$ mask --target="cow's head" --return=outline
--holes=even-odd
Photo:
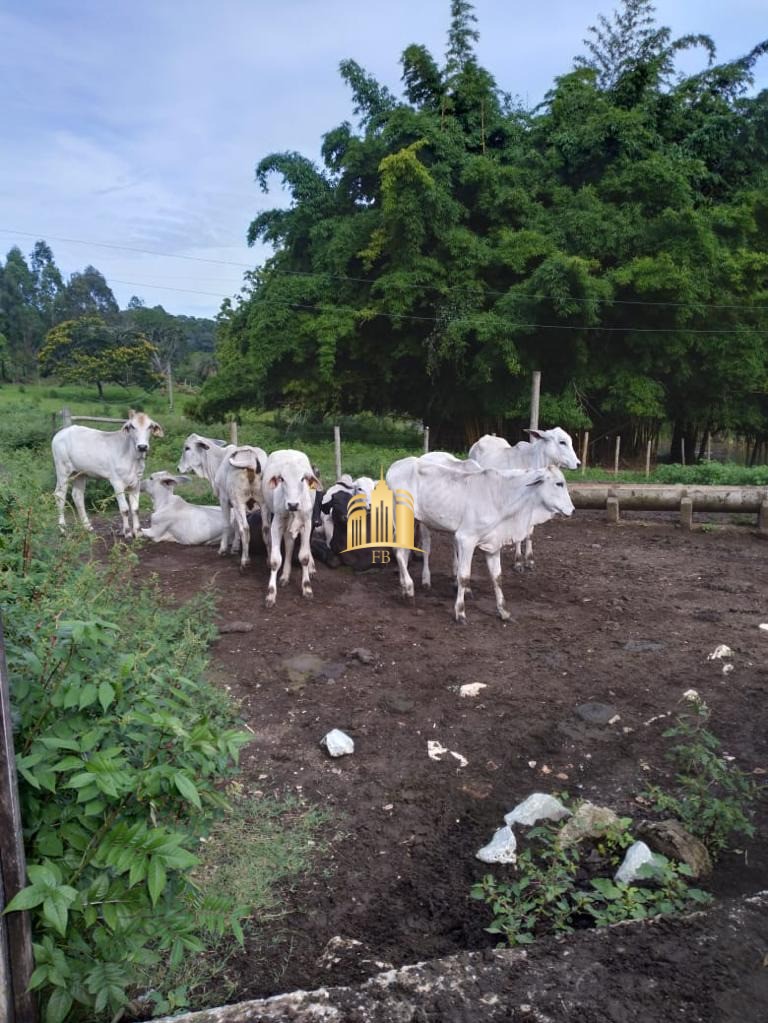
[[[545,468],[534,471],[533,479],[526,485],[531,488],[535,488],[536,497],[542,509],[546,513],[541,521],[545,521],[553,515],[571,516],[575,509],[573,503],[568,492],[566,481],[561,470],[556,465],[550,465]]]
[[[203,455],[211,446],[211,442],[197,434],[193,433],[186,438],[178,465],[179,472],[193,472],[198,475],[204,475],[202,468],[202,461]]]
[[[531,429],[526,431],[533,442],[537,442],[542,448],[541,454],[536,464],[548,464],[573,469],[578,468],[581,463],[573,448],[572,439],[568,433],[559,427],[548,430]]]
[[[129,413],[128,418],[122,427],[122,432],[128,436],[135,446],[136,450],[140,457],[146,457],[150,444],[150,438],[154,436],[160,437],[164,435],[162,427],[143,412],[137,412],[131,409]]]
[[[320,489],[320,483],[314,472],[297,472],[285,471],[284,475],[272,475],[268,481],[268,485],[273,491],[281,486],[283,501],[288,512],[297,512],[301,506],[303,494]],[[304,507],[308,507],[306,501]]]

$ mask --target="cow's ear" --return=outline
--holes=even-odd
[[[162,485],[169,489],[173,489],[178,481],[176,477],[170,476],[165,476],[160,481]]]
[[[311,490],[316,490],[320,488],[320,484],[316,476],[310,474],[306,474],[304,478],[308,484]]]
[[[137,414],[135,410],[133,409],[129,409],[128,415],[128,419],[133,419]]]
[[[543,439],[544,434],[542,430],[536,429],[528,429],[523,432],[528,432],[529,436],[535,439]]]
[[[546,473],[539,472],[536,478],[526,485],[530,487],[541,486],[544,482]]]
[[[127,420],[121,428],[123,432],[128,433],[135,429],[135,428],[131,419]]]
[[[270,488],[275,489],[278,485],[280,481],[280,477],[274,476],[269,479],[268,484]]]
[[[210,446],[209,444],[199,439],[196,443],[196,447],[200,450],[209,450]]]
[[[150,430],[153,435],[157,437],[163,437],[164,433],[163,429],[158,423],[154,422],[151,425]]]

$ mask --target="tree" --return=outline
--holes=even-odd
[[[133,385],[149,388],[157,386],[162,379],[152,366],[157,352],[147,337],[138,330],[110,325],[99,317],[89,316],[60,323],[49,332],[39,356],[40,368],[44,376],[57,375],[62,382],[86,382],[96,384],[100,398],[104,398],[103,383],[112,382],[125,387]]]
[[[119,314],[119,307],[105,278],[95,267],[88,265],[84,271],[71,274],[69,280],[59,294],[55,309],[57,321],[70,320],[88,316],[96,316],[108,322],[115,322]]]

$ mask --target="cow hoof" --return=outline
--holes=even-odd
[[[524,567],[525,571],[533,571],[535,566],[534,561],[529,561],[531,562],[526,562]]]
[[[425,591],[430,591],[431,589],[431,581],[426,581],[428,582],[422,582],[422,589]]]
[[[458,625],[466,625],[467,623],[466,614],[464,612],[455,615],[455,620]]]
[[[499,616],[502,621],[507,621],[511,618],[511,614],[504,608],[497,608],[497,612]]]
[[[282,588],[283,588],[287,585],[289,580],[286,578],[280,578],[278,581],[278,585]]]
[[[305,587],[302,591],[303,598],[311,600],[313,597],[313,592],[311,587]]]
[[[265,601],[265,607],[269,609],[275,606],[276,600],[276,594],[271,593],[266,596]]]
[[[516,562],[513,567],[515,572],[519,573],[523,573],[525,569],[522,562]]]

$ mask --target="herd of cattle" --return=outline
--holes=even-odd
[[[186,439],[178,466],[179,474],[192,473],[207,479],[219,504],[207,506],[189,504],[175,493],[175,487],[190,477],[162,471],[142,479],[151,438],[164,435],[161,426],[144,413],[132,411],[119,431],[107,432],[74,425],[60,430],[51,441],[57,479],[55,494],[62,529],[68,487],[71,481],[73,502],[82,525],[91,530],[83,499],[87,477],[108,479],[115,491],[126,539],[141,534],[153,540],[192,544],[219,544],[219,554],[239,551],[241,568],[248,566],[251,554],[263,546],[270,572],[265,606],[275,605],[278,576],[281,585],[288,584],[297,543],[303,597],[312,597],[311,577],[315,572],[315,557],[331,561],[346,549],[346,511],[351,497],[364,492],[369,499],[375,482],[367,476],[354,480],[345,475],[323,492],[320,480],[307,455],[297,450],[279,450],[268,454],[259,447],[228,445],[193,433]],[[485,435],[471,447],[466,460],[441,451],[399,460],[390,467],[385,478],[392,491],[405,489],[412,495],[423,555],[422,585],[430,587],[430,534],[434,531],[450,534],[454,543],[455,619],[463,623],[473,554],[478,547],[485,555],[500,618],[509,618],[501,588],[501,550],[504,545],[515,544],[515,569],[533,568],[532,529],[558,514],[570,516],[574,509],[560,467],[575,468],[580,464],[568,434],[559,428],[529,431],[531,440],[512,446],[500,437]],[[414,584],[408,571],[409,549],[396,548],[401,594],[413,598]],[[140,490],[148,493],[154,505],[149,527],[141,530],[138,514]]]

